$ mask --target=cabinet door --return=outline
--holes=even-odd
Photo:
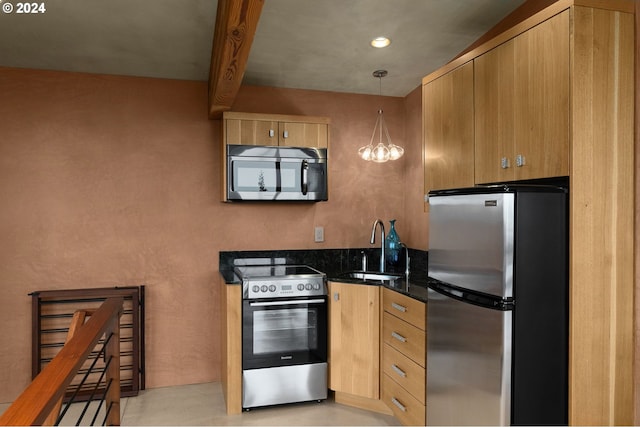
[[[514,41],[511,40],[480,56],[474,60],[475,145],[475,183],[486,183],[515,180],[513,153],[514,148],[515,104],[514,88],[515,76],[514,62],[515,56]]]
[[[279,145],[301,147],[308,147],[327,148],[328,142],[328,124],[312,123],[288,122],[279,122]]]
[[[472,186],[474,182],[473,170],[474,166],[473,103],[473,61],[468,63],[428,83],[423,86],[424,166],[424,190],[426,195],[430,190]]]
[[[278,146],[278,122],[274,121],[260,120],[236,119],[225,119],[226,133],[226,144],[256,145]]]
[[[329,389],[371,399],[379,399],[380,361],[380,290],[378,286],[372,286],[329,282],[330,293],[329,306]]]
[[[475,72],[475,184],[561,176],[569,175],[569,12],[567,10],[532,28],[474,60]]]
[[[517,180],[561,176],[568,176],[569,170],[569,10],[566,10],[522,34],[515,38],[515,140],[515,155],[524,159],[524,165],[514,167]]]

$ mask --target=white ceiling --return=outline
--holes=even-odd
[[[371,75],[375,69],[386,69],[390,73],[382,81],[382,95],[404,96],[419,85],[423,76],[442,66],[521,4],[525,0],[265,0],[244,78],[245,84],[356,93],[378,94],[380,82]],[[0,12],[0,66],[4,66],[204,81],[208,79],[217,0],[44,0],[46,12],[38,14],[18,14],[16,0],[0,0],[0,7],[14,6],[12,14]],[[393,44],[385,49],[373,49],[368,42],[379,34],[391,38]]]

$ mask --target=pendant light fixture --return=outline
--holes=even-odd
[[[369,144],[360,148],[358,151],[359,156],[366,161],[371,161],[381,163],[391,160],[398,160],[403,154],[405,150],[401,147],[393,144],[389,135],[388,129],[385,123],[382,108],[379,108],[378,113],[371,139]],[[388,73],[386,70],[377,70],[373,72],[373,76],[379,79],[380,85],[380,96],[382,96],[381,81]],[[374,141],[377,136],[378,143],[374,146]],[[386,139],[386,146],[383,142],[383,134]]]

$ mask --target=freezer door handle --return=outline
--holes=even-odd
[[[480,306],[500,311],[514,310],[515,302],[512,297],[503,298],[496,296],[488,295],[466,289],[462,289],[452,285],[437,281],[434,281],[428,284],[429,289],[446,297],[452,298],[462,302],[471,303]]]
[[[407,339],[401,335],[394,331],[392,333],[391,331],[391,336],[397,340],[401,342],[406,343],[407,341]]]

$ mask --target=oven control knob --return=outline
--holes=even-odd
[[[258,291],[259,293],[260,287],[257,285],[253,285],[252,290],[252,291],[257,293]]]
[[[304,284],[300,283],[297,285],[297,289],[300,291],[304,290],[305,288]]]
[[[313,286],[314,290],[319,290],[320,288],[320,284],[316,283]]]
[[[276,286],[274,285],[270,285],[269,287],[269,291],[271,292],[275,292],[276,290]]]
[[[305,290],[310,290],[312,289],[312,285],[309,283],[307,283],[305,287],[307,289]]]
[[[261,291],[263,292],[267,292],[268,290],[268,286],[266,285],[262,285],[261,287]]]

